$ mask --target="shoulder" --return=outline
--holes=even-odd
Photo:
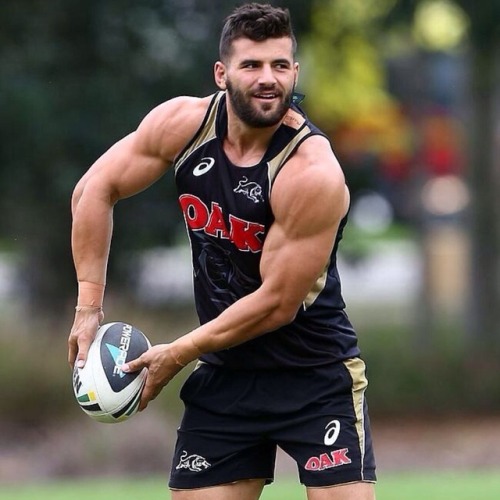
[[[308,137],[302,142],[290,160],[292,164],[297,163],[306,164],[310,166],[314,166],[325,165],[327,168],[332,169],[338,173],[341,173],[340,166],[329,141],[324,135],[316,134]]]
[[[187,96],[180,96],[164,102],[150,111],[141,122],[135,133],[137,142],[145,149],[154,153],[167,161],[172,162],[179,152],[183,149],[199,128],[206,114],[213,96],[209,96],[202,98]]]
[[[285,200],[304,200],[305,204],[315,199],[315,207],[318,200],[324,200],[327,205],[331,203],[339,205],[342,212],[347,211],[348,195],[344,174],[327,138],[320,135],[313,135],[305,140],[290,159],[289,159],[276,179],[273,189],[273,198],[278,201]]]
[[[158,123],[172,123],[183,124],[188,127],[191,122],[198,122],[200,117],[203,118],[214,95],[212,95],[201,98],[189,96],[179,96],[166,101],[151,110],[145,118],[143,123],[147,123],[151,122]]]

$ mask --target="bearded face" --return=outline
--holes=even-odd
[[[272,127],[280,123],[289,109],[298,75],[298,63],[294,62],[292,41],[289,37],[271,38],[258,42],[243,37],[233,41],[231,53],[225,62],[217,62],[215,66],[215,76],[219,86],[227,91],[229,104],[236,117],[245,125],[255,128],[261,128]]]
[[[239,86],[228,78],[226,84],[228,95],[233,109],[238,118],[249,127],[260,128],[270,127],[278,124],[283,118],[291,105],[294,88],[293,87],[288,90],[278,90],[276,85],[266,87],[265,85],[256,90],[244,90],[238,87]]]

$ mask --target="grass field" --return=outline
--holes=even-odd
[[[391,474],[380,478],[377,487],[377,500],[500,500],[500,473],[490,472],[475,472],[464,474],[439,473]],[[135,480],[105,480],[65,482],[4,487],[0,486],[0,500],[85,500],[89,498],[96,500],[118,499],[123,500],[157,500],[170,498],[163,478]],[[305,500],[304,490],[295,481],[279,479],[276,483],[265,488],[261,500]]]

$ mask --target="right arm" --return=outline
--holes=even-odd
[[[77,306],[74,323],[68,341],[69,348],[68,361],[72,367],[76,361],[83,366],[90,345],[103,318],[102,305],[113,223],[113,208],[117,201],[131,196],[147,188],[162,176],[198,129],[206,112],[210,98],[199,99],[187,97],[180,97],[164,103],[150,112],[135,131],[117,142],[92,165],[75,187],[72,199],[72,213],[73,221],[71,242],[74,262],[79,288]]]

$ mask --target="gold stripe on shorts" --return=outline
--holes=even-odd
[[[356,429],[359,442],[361,457],[361,468],[362,480],[363,478],[364,471],[365,445],[366,441],[364,415],[364,397],[368,382],[365,373],[366,368],[363,360],[359,358],[353,358],[344,361],[344,363],[351,376],[353,383],[352,392],[353,404],[356,416]]]

